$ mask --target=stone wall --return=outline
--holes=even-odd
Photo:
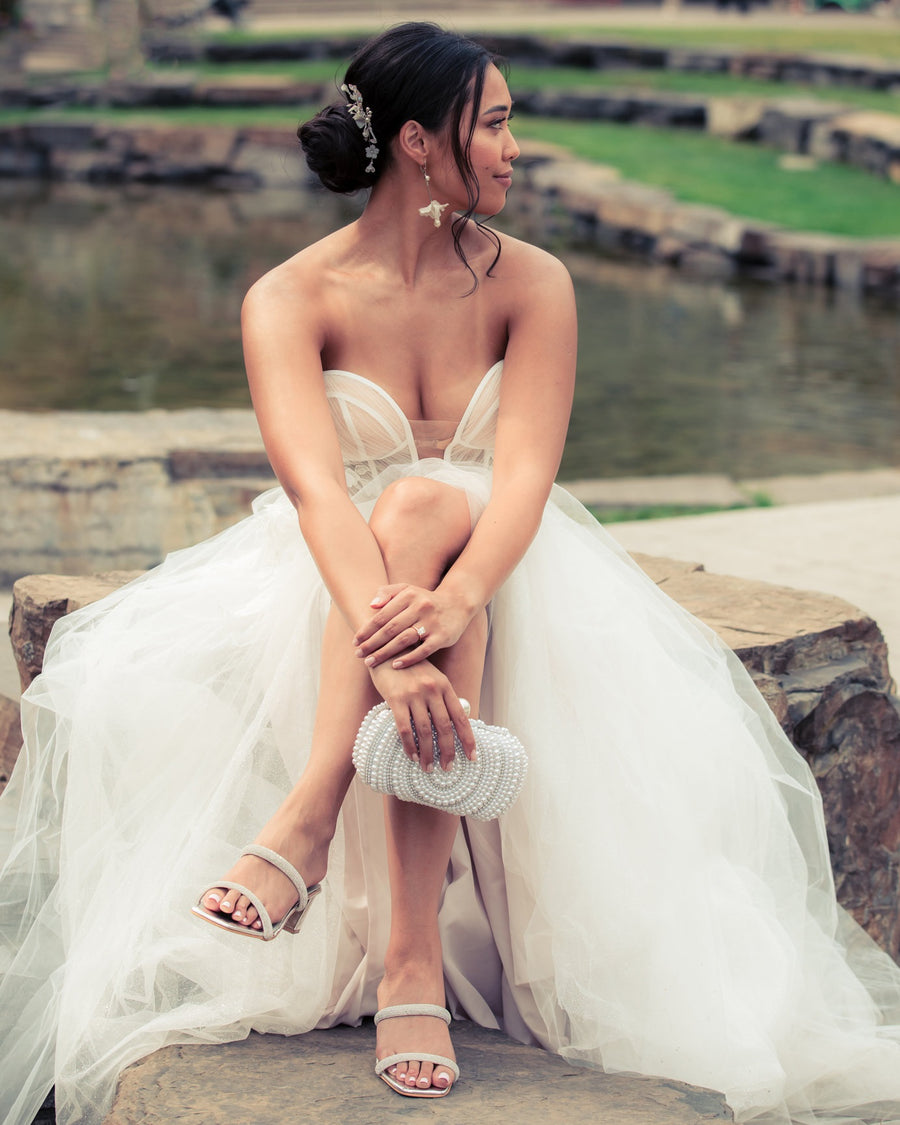
[[[717,631],[747,667],[782,726],[810,763],[822,791],[839,899],[876,940],[896,958],[900,952],[900,816],[897,812],[900,781],[900,711],[893,696],[885,643],[876,623],[852,606],[836,598],[707,573],[697,565],[639,555],[638,562],[671,597]],[[130,575],[112,574],[81,578],[42,575],[26,577],[16,583],[9,626],[23,687],[39,672],[47,638],[56,619],[120,586]],[[10,764],[18,748],[18,733],[9,718],[17,705],[0,701],[0,763]]]
[[[275,483],[251,410],[155,411],[133,414],[99,413],[19,414],[0,410],[0,584],[7,584],[30,572],[52,570],[86,574],[98,569],[147,568],[160,562],[169,551],[208,537],[246,515],[252,498]]]

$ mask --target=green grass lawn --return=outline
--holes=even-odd
[[[626,178],[666,188],[680,200],[717,205],[730,212],[800,230],[814,230],[855,237],[900,237],[900,187],[851,167],[823,164],[813,171],[791,172],[779,168],[779,153],[753,145],[735,143],[702,134],[645,127],[536,118],[521,115],[514,120],[518,136],[554,142],[583,158],[616,166]],[[159,111],[59,109],[39,111],[0,111],[0,124],[45,121],[113,120],[121,122],[233,126],[261,124],[284,128],[287,136],[319,107],[288,108],[219,110],[192,108]]]
[[[564,147],[581,157],[617,167],[626,178],[666,188],[680,200],[716,205],[732,213],[782,225],[791,229],[825,232],[856,237],[900,237],[900,187],[849,166],[822,164],[813,171],[787,171],[780,168],[778,152],[747,144],[739,144],[701,134],[639,126],[574,122],[518,116],[513,124],[519,137],[545,140]]]

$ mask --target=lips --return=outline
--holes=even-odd
[[[504,174],[495,176],[494,179],[502,186],[507,189],[511,187],[512,183],[512,173],[506,173]]]

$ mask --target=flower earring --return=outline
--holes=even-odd
[[[427,172],[427,162],[423,162],[422,169],[426,187],[428,191],[430,202],[428,206],[419,209],[419,214],[432,219],[435,228],[441,227],[441,220],[442,212],[450,205],[445,203],[440,203],[435,200],[432,195],[430,185],[430,177]]]

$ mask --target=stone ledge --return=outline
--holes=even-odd
[[[466,1021],[454,1021],[452,1033],[462,1078],[448,1099],[409,1100],[395,1094],[374,1075],[374,1028],[369,1020],[359,1028],[340,1027],[293,1037],[251,1034],[246,1041],[222,1045],[167,1047],[131,1066],[121,1075],[115,1103],[104,1125],[168,1125],[174,1120],[202,1125],[234,1125],[236,1107],[252,1105],[252,1120],[266,1122],[294,1120],[322,1125],[359,1125],[416,1120],[505,1124],[513,1114],[518,1125],[547,1125],[549,1106],[553,1120],[607,1121],[611,1125],[693,1125],[734,1119],[721,1094],[661,1078],[603,1073],[574,1066],[543,1050],[518,1044],[498,1031],[490,1031]]]
[[[741,659],[787,734],[809,762],[822,792],[839,899],[876,940],[896,958],[900,952],[900,817],[895,813],[900,782],[900,710],[894,698],[884,639],[874,620],[839,598],[709,573],[701,565],[636,554],[640,566],[673,599],[716,631]],[[10,634],[23,687],[37,674],[52,624],[61,616],[108,593],[134,575],[109,574],[83,578],[34,574],[15,583]]]
[[[544,143],[524,142],[517,174],[520,187],[509,203],[511,211],[527,216],[536,237],[559,237],[589,249],[670,265],[701,276],[727,278],[740,274],[771,282],[794,282],[889,294],[900,291],[900,239],[859,239],[784,230],[776,225],[736,216],[715,207],[680,202],[663,189],[622,180],[617,170],[574,158],[564,150]],[[33,177],[94,182],[189,183],[244,190],[267,186],[294,189],[309,180],[290,132],[255,128],[137,126],[46,123],[0,127],[0,177]],[[871,140],[864,132],[847,141],[853,122],[873,115],[840,115],[833,137],[848,151],[858,151],[865,162],[879,163],[900,178],[900,145],[887,147],[883,135]],[[792,120],[791,136],[818,136],[817,144],[832,143]]]

